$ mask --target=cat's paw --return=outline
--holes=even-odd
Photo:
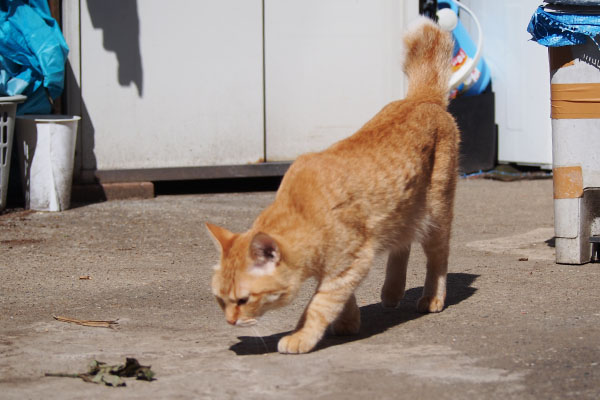
[[[404,291],[400,291],[393,289],[389,289],[384,286],[381,292],[381,303],[383,307],[388,308],[396,308],[399,306],[400,302],[404,296]]]
[[[395,296],[387,296],[382,293],[381,299],[381,303],[384,308],[388,308],[391,309],[396,308],[399,306],[401,298],[399,298]]]
[[[290,335],[284,337],[279,340],[278,345],[278,352],[286,354],[301,354],[310,352],[316,345],[318,341],[318,339],[313,338],[299,331]]]
[[[418,312],[423,313],[430,313],[439,312],[443,310],[444,306],[444,299],[436,297],[427,296],[423,296],[418,300],[417,304],[417,308]]]

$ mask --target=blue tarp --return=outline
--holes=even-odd
[[[19,105],[17,114],[50,114],[51,106],[48,97],[55,99],[59,97],[64,87],[64,78],[65,64],[68,52],[68,47],[57,23],[52,17],[46,0],[0,0],[0,96],[26,95],[29,99],[23,104]]]
[[[542,45],[549,47],[567,46],[581,44],[587,42],[588,38],[592,40],[598,45],[599,41],[595,38],[600,34],[600,15],[560,13],[547,12],[541,5],[533,15],[526,30],[532,35],[532,39]]]

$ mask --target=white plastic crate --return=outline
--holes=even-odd
[[[8,97],[0,97],[0,211],[4,210],[6,206],[6,201],[10,168],[11,156],[16,112],[17,104],[25,101],[26,97],[20,95]]]

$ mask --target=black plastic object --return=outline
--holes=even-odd
[[[591,258],[591,262],[598,263],[600,263],[600,236],[591,236],[589,240],[592,245]]]
[[[430,18],[434,20],[435,21],[437,21],[437,0],[419,0],[419,13]]]
[[[494,93],[489,89],[479,95],[458,97],[450,101],[448,110],[455,118],[461,132],[460,161],[459,166],[461,174],[490,170],[495,167],[497,159],[497,127],[495,123],[495,113],[494,109],[495,99]]]

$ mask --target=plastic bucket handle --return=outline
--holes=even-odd
[[[481,57],[483,40],[482,28],[478,20],[475,15],[468,7],[463,4],[458,2],[453,2],[469,14],[475,23],[477,29],[478,35],[478,40],[476,53],[474,57],[468,59],[466,63],[462,65],[460,69],[453,73],[451,77],[449,85],[451,90],[456,89],[462,82],[466,80],[473,70],[477,65]]]

